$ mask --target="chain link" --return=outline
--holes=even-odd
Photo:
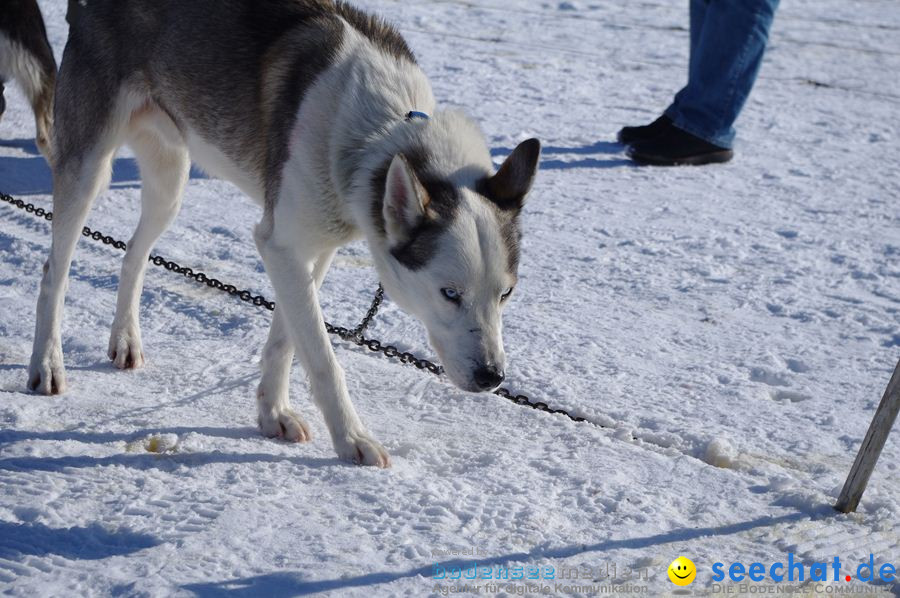
[[[354,336],[361,338],[363,333],[368,327],[377,314],[384,299],[384,291],[383,286],[379,283],[372,303],[367,313],[358,326],[353,330]]]
[[[364,333],[377,314],[384,300],[384,288],[379,284],[370,308],[358,326],[352,329],[332,325],[325,320],[324,325],[327,332],[345,341],[383,355],[388,358],[430,373],[440,377],[444,372],[443,367],[424,358],[420,358],[410,352],[401,351],[396,347],[373,338],[367,338]],[[271,311],[275,310],[275,302],[267,300],[264,296],[254,294],[248,290],[242,290],[230,284],[226,284],[201,272],[182,266],[159,255],[151,255],[149,261],[153,264],[212,288],[226,293],[252,305]],[[533,401],[527,396],[520,394],[515,395],[506,388],[501,387],[493,393],[518,405],[553,414],[560,414],[576,422],[588,422],[600,427],[607,427],[582,417],[573,415],[562,409],[553,409],[545,403]],[[48,221],[52,221],[53,213],[0,192],[0,200]],[[124,251],[128,247],[121,241],[85,226],[82,231],[83,236]]]

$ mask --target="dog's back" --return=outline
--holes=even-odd
[[[347,33],[347,24],[391,56],[414,62],[414,56],[401,36],[391,26],[344,3],[327,0],[196,0],[92,0],[88,3],[70,0],[67,18],[71,28],[60,87],[64,96],[78,96],[72,81],[83,82],[88,72],[93,84],[102,88],[113,98],[124,86],[152,99],[179,127],[215,144],[246,175],[255,179],[269,193],[287,156],[288,137],[300,105],[316,78],[333,63]],[[78,118],[97,123],[99,115],[81,114]],[[229,177],[209,167],[215,175]]]

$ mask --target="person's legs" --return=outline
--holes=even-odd
[[[656,138],[670,129],[673,122],[667,114],[673,107],[669,107],[664,114],[648,125],[638,126],[626,126],[618,132],[617,139],[620,143],[629,144],[648,141]],[[690,0],[690,56],[691,64],[689,71],[693,68],[693,62],[699,54],[696,50],[702,30],[708,4],[710,0]],[[678,95],[676,95],[673,106],[678,103]]]
[[[688,77],[689,83],[700,56],[699,47],[708,8],[711,0],[690,0],[689,15],[690,24],[689,29],[689,54]],[[686,93],[687,86],[676,94],[671,105],[664,112],[664,116],[676,110],[682,96]]]
[[[745,103],[753,86],[762,61],[770,29],[779,0],[691,0],[691,53],[688,85],[677,94],[674,102],[665,113],[678,128],[722,148],[731,148],[735,135],[733,125]]]
[[[689,73],[696,67],[696,62],[699,56],[698,49],[706,20],[708,10],[711,0],[690,0],[689,14],[690,22],[690,42]]]

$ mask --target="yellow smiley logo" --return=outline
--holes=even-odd
[[[696,576],[697,571],[696,567],[692,561],[684,556],[680,556],[670,564],[667,571],[670,579],[675,585],[682,586],[686,586],[692,583]]]

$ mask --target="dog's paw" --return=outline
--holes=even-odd
[[[382,468],[390,467],[390,456],[383,446],[379,443],[366,432],[350,432],[345,436],[334,441],[336,451],[340,458],[361,465],[374,466]]]
[[[65,371],[63,363],[61,344],[57,343],[49,343],[49,346],[41,350],[36,347],[32,355],[28,371],[27,388],[31,391],[46,395],[62,394],[66,387]]]
[[[139,328],[135,325],[114,325],[110,337],[108,348],[108,355],[118,369],[137,369],[144,366],[144,358]]]
[[[274,411],[265,415],[260,412],[259,419],[259,425],[263,435],[270,438],[281,438],[290,442],[307,442],[311,440],[312,436],[307,424],[297,413],[290,409],[285,409],[278,411]]]

